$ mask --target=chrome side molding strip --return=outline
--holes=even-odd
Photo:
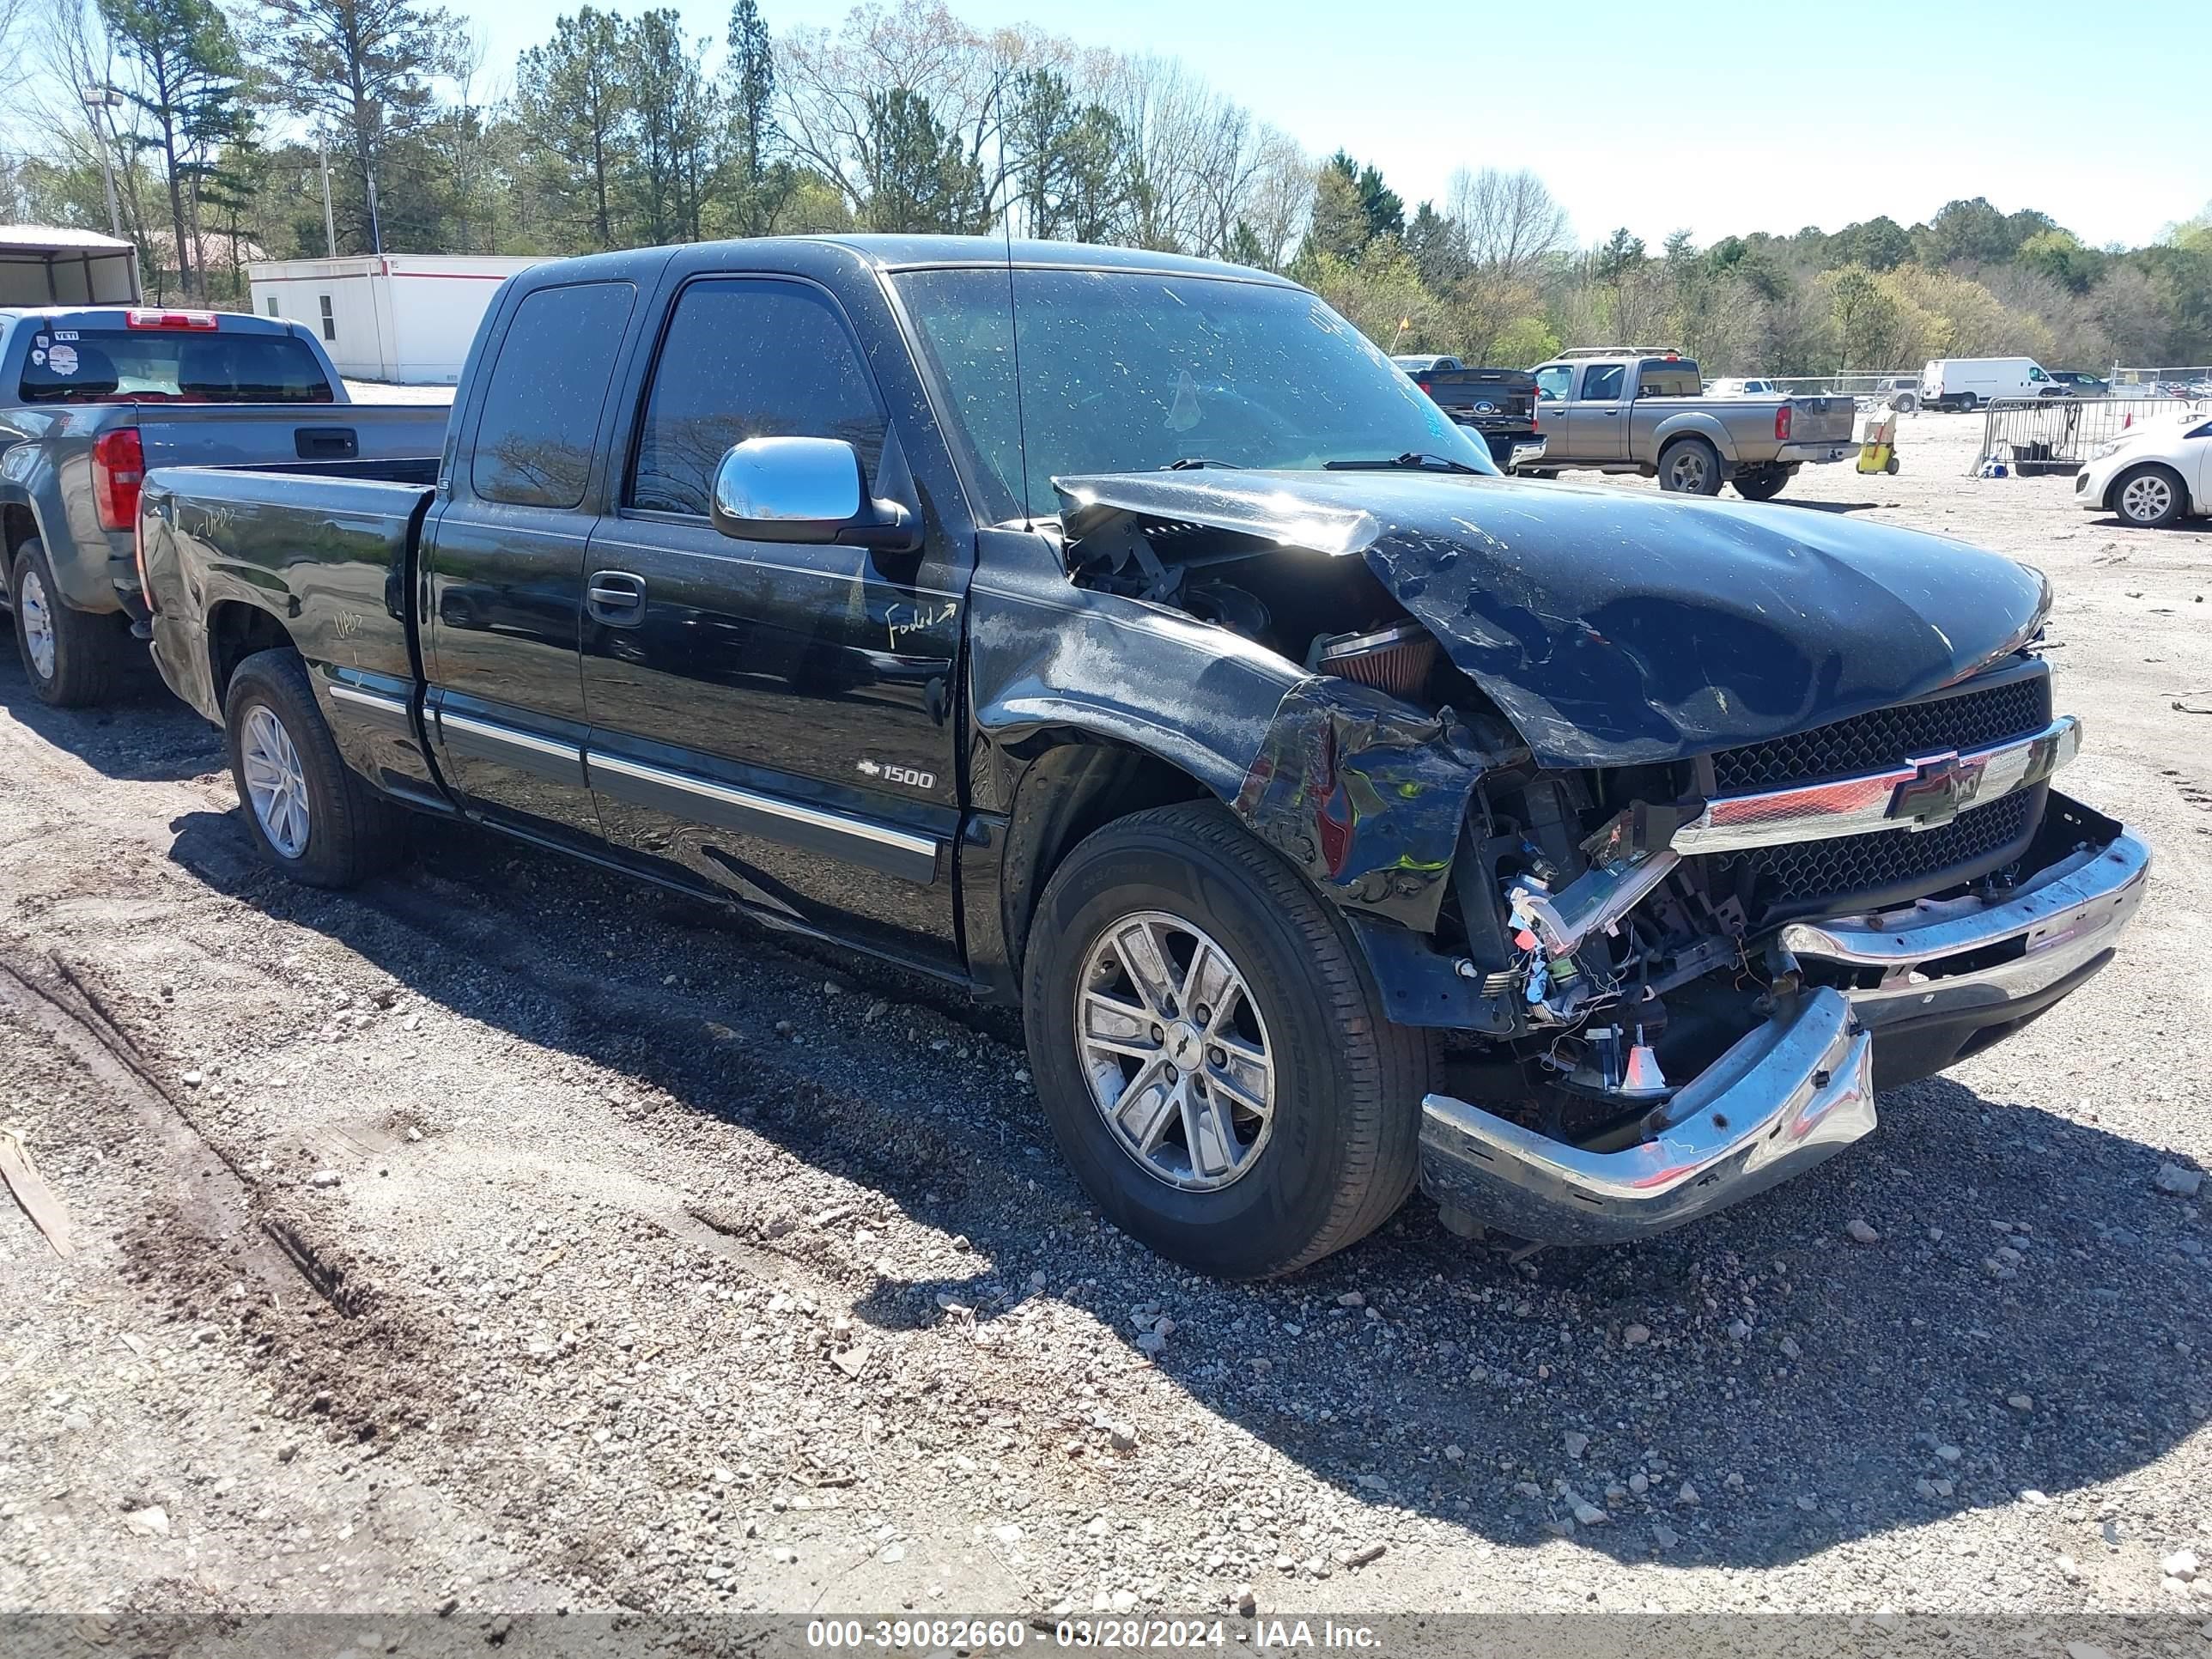
[[[1895,830],[1922,831],[1949,823],[1959,813],[2043,783],[2077,757],[2082,732],[2076,717],[2063,714],[2039,732],[1984,748],[1916,757],[1883,771],[1806,785],[1712,799],[1697,818],[1675,829],[1670,846],[1683,855],[1727,852]]]
[[[578,788],[586,787],[581,745],[563,742],[441,708],[435,711],[438,732],[442,741],[460,753],[514,767]]]
[[[814,806],[588,749],[585,762],[592,786],[633,802],[684,817],[782,842],[812,847],[924,884],[935,881],[941,843],[938,839],[835,810]]]
[[[407,702],[404,699],[342,681],[325,679],[322,685],[331,702],[361,715],[368,725],[411,733]]]

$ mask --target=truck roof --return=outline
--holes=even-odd
[[[659,270],[673,257],[696,261],[721,250],[744,250],[749,258],[787,264],[809,248],[839,250],[881,271],[1003,266],[1010,260],[1016,267],[1144,272],[1162,275],[1224,277],[1281,287],[1297,287],[1284,277],[1227,262],[1150,251],[1091,245],[983,236],[856,234],[783,236],[686,244],[586,255],[536,264],[514,279],[532,289],[589,276],[633,278],[644,269]]]
[[[193,314],[215,317],[218,329],[233,333],[256,333],[271,336],[305,334],[303,328],[282,319],[259,317],[250,313],[215,311],[197,307],[110,305],[0,307],[0,322],[33,317],[56,325],[128,328],[131,314]]]

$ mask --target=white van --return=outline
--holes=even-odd
[[[1972,410],[1997,398],[2033,398],[2057,394],[2062,390],[2047,372],[2030,357],[1935,360],[1927,363],[1921,377],[1920,400],[1923,408]]]

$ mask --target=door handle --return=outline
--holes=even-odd
[[[647,602],[644,580],[634,574],[620,571],[599,571],[591,575],[586,585],[586,610],[593,619],[607,626],[622,627],[635,626],[642,620]]]

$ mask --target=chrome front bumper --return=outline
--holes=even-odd
[[[1926,903],[1908,913],[1786,925],[1779,938],[1814,983],[1674,1097],[1639,1144],[1601,1152],[1556,1141],[1450,1096],[1425,1097],[1420,1143],[1421,1186],[1433,1198],[1486,1224],[1532,1241],[1582,1243],[1621,1243],[1669,1230],[1756,1194],[1819,1164],[1874,1129],[1877,1043],[1903,1050],[1931,1031],[1940,1041],[1936,1065],[1905,1069],[1905,1075],[1937,1068],[2040,1012],[2100,968],[2144,897],[2150,860],[2148,848],[2120,826],[2112,838],[2062,858],[1999,903]]]
[[[1835,990],[1810,991],[1733,1047],[1665,1107],[1666,1124],[1651,1138],[1618,1152],[1590,1152],[1550,1139],[1457,1099],[1433,1093],[1424,1099],[1420,1183],[1433,1199],[1510,1234],[1549,1243],[1613,1243],[1672,1229],[1809,1169],[1870,1132],[1875,1125],[1870,1038],[1856,1028],[1847,998]]]
[[[2077,851],[2040,872],[2002,902],[1972,910],[1935,902],[1881,916],[1790,923],[1781,930],[1780,941],[1814,977],[1850,980],[1849,997],[1860,1023],[1876,1035],[1909,1023],[1982,1014],[1994,1025],[2094,965],[2112,951],[2146,893],[2152,854],[2140,839],[2123,828],[2109,843]]]

